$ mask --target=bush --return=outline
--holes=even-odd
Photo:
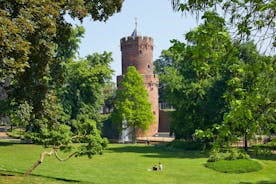
[[[202,142],[188,141],[184,141],[176,140],[174,141],[173,141],[167,144],[166,147],[167,150],[179,150],[194,151],[198,151],[203,150],[210,149],[210,145],[207,144]]]
[[[8,136],[9,136],[16,139],[24,139],[25,131],[25,129],[19,128],[13,128],[13,130],[8,132],[7,131]]]
[[[249,159],[250,157],[247,153],[241,150],[239,150],[235,148],[232,148],[228,149],[215,149],[210,152],[210,155],[207,161],[208,162],[215,162],[221,160],[232,160],[245,159]]]

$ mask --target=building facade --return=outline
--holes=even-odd
[[[123,77],[126,73],[129,66],[135,66],[137,71],[140,73],[143,78],[145,87],[148,93],[149,100],[151,104],[152,108],[152,112],[155,118],[153,124],[151,124],[149,129],[145,132],[139,131],[137,137],[145,137],[152,136],[158,133],[159,117],[158,94],[158,81],[159,83],[158,77],[154,74],[153,55],[154,44],[153,43],[153,38],[146,36],[140,36],[137,31],[137,25],[131,36],[121,38],[120,43],[122,59],[122,75],[117,77],[117,84],[118,86]]]

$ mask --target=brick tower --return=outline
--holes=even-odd
[[[154,122],[147,131],[143,133],[139,132],[137,136],[140,137],[151,136],[158,133],[159,108],[158,105],[158,83],[159,81],[157,77],[153,72],[153,49],[154,45],[153,44],[153,40],[151,37],[143,36],[138,35],[137,28],[137,23],[136,23],[135,29],[132,34],[132,35],[127,37],[121,38],[120,42],[122,57],[122,76],[117,76],[117,83],[118,85],[122,78],[127,72],[127,67],[131,66],[135,66],[137,71],[140,73],[143,78],[145,87],[148,93],[150,103],[152,107],[152,111],[155,117]]]

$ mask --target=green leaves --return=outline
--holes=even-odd
[[[225,17],[230,17],[226,22],[230,25],[229,28],[234,28],[234,29],[241,40],[246,41],[257,32],[261,37],[259,41],[268,40],[269,44],[271,48],[275,47],[273,40],[275,40],[275,34],[276,16],[275,12],[276,4],[274,0],[265,1],[247,0],[236,1],[230,0],[223,1],[221,0],[184,0],[172,0],[174,10],[178,11],[187,12],[198,15],[203,12],[205,14],[209,11],[217,11],[217,7],[221,7]],[[203,17],[207,18],[206,16]]]
[[[147,130],[150,124],[153,123],[154,117],[151,109],[151,105],[148,99],[148,95],[146,89],[145,89],[143,80],[140,74],[137,72],[135,67],[131,66],[128,69],[126,74],[123,79],[120,83],[120,86],[116,93],[114,105],[114,111],[112,114],[112,121],[121,125],[124,118],[127,122],[128,127],[136,128],[140,128],[143,130]]]
[[[113,60],[110,53],[105,52],[101,54],[96,53],[92,55],[87,56],[87,58],[79,61],[72,61],[67,64],[66,63],[67,75],[65,80],[65,84],[61,90],[60,98],[63,99],[63,104],[65,111],[69,113],[72,119],[74,119],[80,114],[88,114],[90,118],[94,119],[99,120],[99,110],[103,102],[104,96],[103,92],[105,84],[111,79],[111,75],[113,71],[110,68],[110,64]]]
[[[190,139],[195,130],[199,128],[203,129],[209,127],[214,123],[218,123],[222,121],[223,114],[225,108],[222,96],[225,90],[226,85],[225,81],[227,77],[223,73],[226,69],[226,63],[233,59],[229,53],[232,48],[229,34],[228,34],[224,25],[224,20],[215,13],[211,12],[204,13],[205,22],[195,29],[189,32],[185,36],[188,42],[187,45],[175,40],[172,41],[173,45],[167,50],[162,52],[161,60],[160,58],[154,65],[161,66],[156,68],[162,85],[161,92],[165,93],[165,98],[169,104],[172,104],[176,110],[173,116],[173,122],[172,127],[175,132],[177,138],[183,138]]]

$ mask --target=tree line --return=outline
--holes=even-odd
[[[172,46],[168,49],[163,51],[161,56],[155,63],[155,68],[160,78],[160,88],[163,98],[175,107],[175,111],[172,116],[172,123],[171,127],[177,139],[183,138],[187,140],[200,139],[205,141],[214,142],[219,146],[227,146],[243,137],[244,139],[244,146],[247,150],[247,141],[252,138],[257,134],[262,135],[269,135],[276,131],[275,121],[276,115],[276,61],[275,56],[268,56],[260,54],[253,41],[246,41],[242,42],[231,38],[226,26],[225,20],[216,13],[207,11],[202,17],[204,22],[193,30],[185,34],[186,43],[178,40],[172,40]]]

